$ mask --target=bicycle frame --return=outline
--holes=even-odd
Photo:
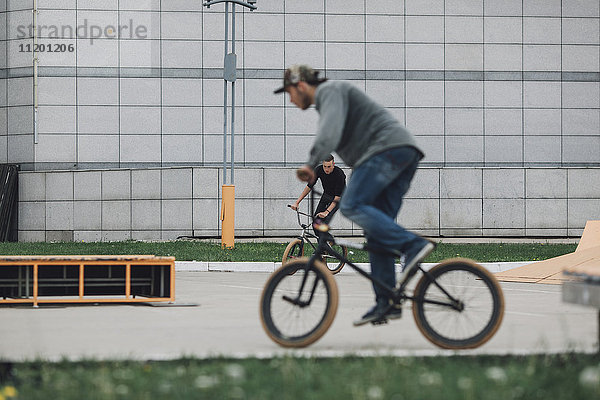
[[[300,219],[300,215],[302,215],[313,219],[312,215],[302,212],[296,209],[298,223],[302,229],[302,234],[298,237],[302,242],[301,246],[304,247],[304,242],[307,242],[311,246],[313,250],[313,255],[317,251],[319,238],[317,235],[313,234],[309,231],[311,225],[307,225],[302,223]],[[329,244],[325,241],[325,248],[327,251],[332,250],[329,254],[333,255],[333,250]],[[311,239],[316,240],[316,245],[310,240]],[[287,206],[291,208],[290,204]],[[341,261],[343,259],[337,258]]]
[[[405,293],[406,286],[416,274],[416,270],[410,274],[406,274],[401,281],[398,288],[392,288],[370,274],[352,262],[329,246],[328,241],[333,243],[360,250],[375,251],[395,257],[399,257],[399,254],[383,250],[370,248],[366,245],[345,241],[336,240],[329,232],[329,226],[322,224],[314,227],[322,232],[318,239],[317,247],[307,263],[307,269],[319,259],[326,248],[328,253],[347,264],[358,273],[372,282],[388,294],[395,304],[408,300],[450,307],[456,310],[461,311],[463,307],[462,303],[451,295],[425,270],[419,264],[417,267],[426,277],[448,297],[449,302],[444,302],[426,299],[418,299]],[[301,294],[306,282],[307,274],[305,274],[300,287]],[[314,196],[315,192],[314,188],[311,192],[311,210],[314,204]],[[311,297],[306,305],[309,304],[316,287],[316,282],[311,293]]]
[[[297,238],[299,239],[306,240],[313,248],[313,250],[316,250],[316,246],[309,240],[310,238],[314,239],[318,241],[318,237],[315,235],[309,232],[309,229],[310,225],[303,224],[300,219],[300,215],[303,215],[311,218],[313,217],[309,214],[305,213],[298,210],[295,210],[297,214],[297,217],[298,223],[302,229],[302,234]],[[287,206],[291,208],[290,204]]]
[[[361,275],[369,280],[387,293],[396,305],[404,300],[408,300],[450,307],[456,310],[460,311],[463,307],[462,303],[449,294],[430,274],[419,265],[416,267],[448,297],[449,302],[445,302],[426,299],[418,299],[405,293],[405,289],[407,285],[415,275],[416,272],[410,275],[406,275],[400,282],[400,286],[396,289],[390,287],[374,277],[363,269],[353,263],[341,254],[337,252],[326,243],[331,240],[334,244],[338,244],[356,249],[363,250],[377,251],[394,256],[397,254],[370,249],[366,245],[362,245],[350,242],[337,240],[328,234],[323,234],[319,239],[319,243],[316,251],[310,258],[307,266],[311,265],[320,258],[323,250],[323,244],[328,247],[328,252],[345,263]],[[301,289],[305,286],[303,282]]]

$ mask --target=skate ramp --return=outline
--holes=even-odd
[[[600,221],[587,221],[584,231],[575,252],[549,259],[532,263],[516,268],[496,274],[496,278],[501,281],[512,282],[558,284],[573,279],[566,276],[561,272],[567,268],[574,268],[587,270],[596,268],[600,269]]]
[[[578,251],[598,246],[600,246],[600,221],[587,221],[584,231],[576,249]]]

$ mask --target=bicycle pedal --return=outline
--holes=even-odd
[[[374,326],[386,324],[389,322],[387,318],[382,318],[371,322]]]

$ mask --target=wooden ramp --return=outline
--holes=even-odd
[[[496,278],[501,281],[532,283],[560,284],[566,281],[575,279],[571,276],[568,277],[563,274],[563,270],[569,268],[600,269],[600,221],[587,221],[584,231],[575,252],[567,254],[557,257],[529,264],[496,274]]]
[[[584,231],[577,247],[575,251],[578,251],[598,246],[600,246],[600,221],[587,221]]]

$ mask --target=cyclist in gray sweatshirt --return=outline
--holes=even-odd
[[[318,72],[306,65],[294,65],[284,72],[284,85],[274,93],[288,92],[291,102],[304,111],[314,104],[319,114],[318,130],[307,163],[297,170],[298,179],[307,182],[313,182],[315,178],[314,169],[327,154],[335,151],[353,171],[340,203],[340,211],[349,219],[363,228],[367,242],[373,277],[393,288],[396,283],[394,257],[376,250],[390,251],[405,257],[405,273],[414,273],[418,264],[434,249],[434,245],[430,242],[396,224],[395,220],[423,153],[418,147],[413,136],[386,110],[353,85],[345,82],[332,82],[318,77]],[[386,319],[393,319],[401,317],[401,309],[392,307],[390,299],[374,284],[376,304],[353,325],[358,326],[369,322],[376,323]]]

